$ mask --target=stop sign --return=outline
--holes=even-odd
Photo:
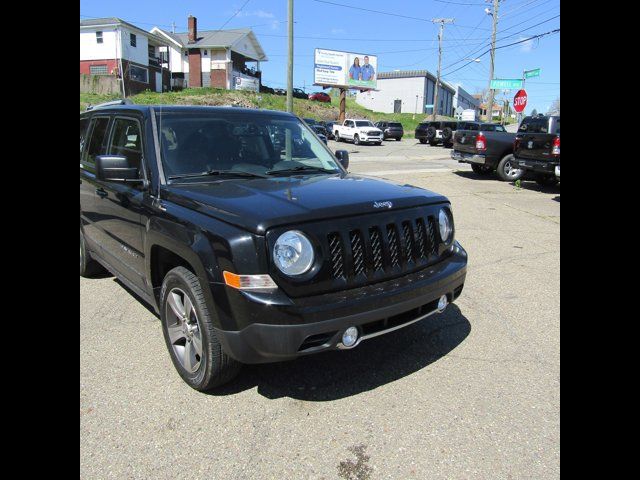
[[[527,95],[526,90],[522,89],[518,91],[514,97],[513,107],[516,112],[521,113],[525,108],[527,104]]]

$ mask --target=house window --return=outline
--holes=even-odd
[[[96,40],[97,44],[103,44],[103,32],[101,31],[96,31]]]
[[[148,56],[151,58],[155,58],[155,47],[151,45],[149,45],[148,48]]]
[[[185,51],[185,56],[188,57],[188,51]]]
[[[91,65],[90,68],[90,74],[93,75],[107,75],[108,73],[106,64],[102,65]]]
[[[132,47],[136,47],[137,45],[137,38],[135,34],[131,33],[130,34],[130,44]]]
[[[204,56],[207,56],[208,50],[204,49],[206,50],[203,50],[204,54]]]
[[[148,70],[145,68],[138,67],[130,64],[129,76],[131,80],[137,81],[143,83],[148,83]]]

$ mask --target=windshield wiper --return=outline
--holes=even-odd
[[[270,170],[266,171],[266,175],[274,175],[284,173],[312,172],[316,172],[333,174],[338,172],[334,170],[329,170],[318,167],[306,166],[298,166],[290,168],[274,170]]]
[[[170,180],[185,178],[192,178],[204,176],[227,175],[232,175],[244,177],[261,178],[267,178],[266,175],[259,174],[245,171],[237,170],[208,170],[208,171],[197,173],[193,173],[177,175],[172,175],[167,178]]]

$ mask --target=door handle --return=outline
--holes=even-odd
[[[108,192],[103,189],[104,188],[98,188],[100,189],[96,189],[96,193],[99,197],[103,198],[105,198],[108,196]]]

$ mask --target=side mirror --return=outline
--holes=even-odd
[[[349,163],[349,152],[346,150],[338,150],[334,153],[339,162],[343,167],[346,171],[348,169]]]
[[[96,177],[100,180],[107,180],[125,182],[144,182],[139,177],[137,168],[131,168],[128,160],[126,156],[106,155],[97,156],[95,160],[96,168]]]

